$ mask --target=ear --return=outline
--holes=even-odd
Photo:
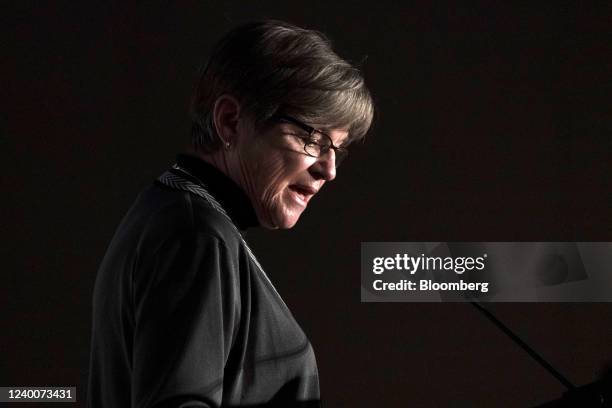
[[[227,143],[234,144],[238,133],[238,125],[241,107],[239,102],[231,95],[224,94],[217,99],[213,108],[213,118],[216,132],[224,144]]]

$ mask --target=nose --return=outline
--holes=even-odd
[[[311,166],[310,170],[313,175],[316,179],[322,179],[326,181],[332,181],[336,176],[335,152],[333,149],[329,149],[326,153],[318,157],[316,162]]]

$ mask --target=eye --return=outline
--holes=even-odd
[[[309,145],[315,145],[320,146],[321,144],[320,140],[319,140],[316,138],[311,137],[307,137],[303,140]]]
[[[309,135],[303,132],[291,131],[287,131],[289,132],[285,132],[285,134],[293,136],[305,143],[309,145],[316,145],[320,144],[319,138],[317,137],[313,137],[316,135]]]
[[[324,138],[321,134],[314,132],[316,133],[314,133],[308,137],[309,142],[320,145],[326,143],[324,142]]]

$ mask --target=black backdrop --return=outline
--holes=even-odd
[[[482,2],[465,5],[424,2],[417,4],[314,0],[297,5],[286,1],[232,2],[162,2],[156,5],[107,5],[79,2],[3,2],[1,16],[3,61],[0,66],[2,82],[2,252],[0,385],[77,385],[81,399],[86,387],[92,290],[97,268],[117,224],[137,194],[189,143],[188,101],[199,63],[223,32],[241,22],[263,17],[280,18],[328,33],[340,55],[361,64],[378,106],[377,121],[365,144],[355,149],[334,182],[312,202],[296,229],[277,232],[253,230],[246,237],[316,348],[323,396],[326,407],[450,407],[520,407],[534,405],[561,395],[562,387],[466,304],[361,304],[359,298],[359,254],[361,241],[505,241],[526,240],[611,241],[611,88],[610,5],[563,5],[559,2],[518,6]],[[612,304],[494,304],[490,308],[577,384],[592,381],[612,353]]]

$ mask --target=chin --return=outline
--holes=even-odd
[[[305,208],[288,205],[284,203],[274,203],[276,204],[267,207],[263,206],[259,207],[260,211],[256,211],[260,225],[267,229],[289,229],[295,226]]]
[[[301,212],[297,213],[292,213],[288,214],[282,211],[275,214],[273,213],[266,221],[260,220],[260,224],[265,228],[270,229],[289,229],[295,226],[301,215]]]
[[[295,226],[299,218],[300,217],[296,217],[294,218],[286,220],[285,220],[281,223],[279,223],[279,229],[289,229]]]
[[[267,222],[260,221],[260,223],[264,228],[273,230],[274,229],[289,229],[295,226],[300,216],[296,217],[279,217],[274,219]]]

